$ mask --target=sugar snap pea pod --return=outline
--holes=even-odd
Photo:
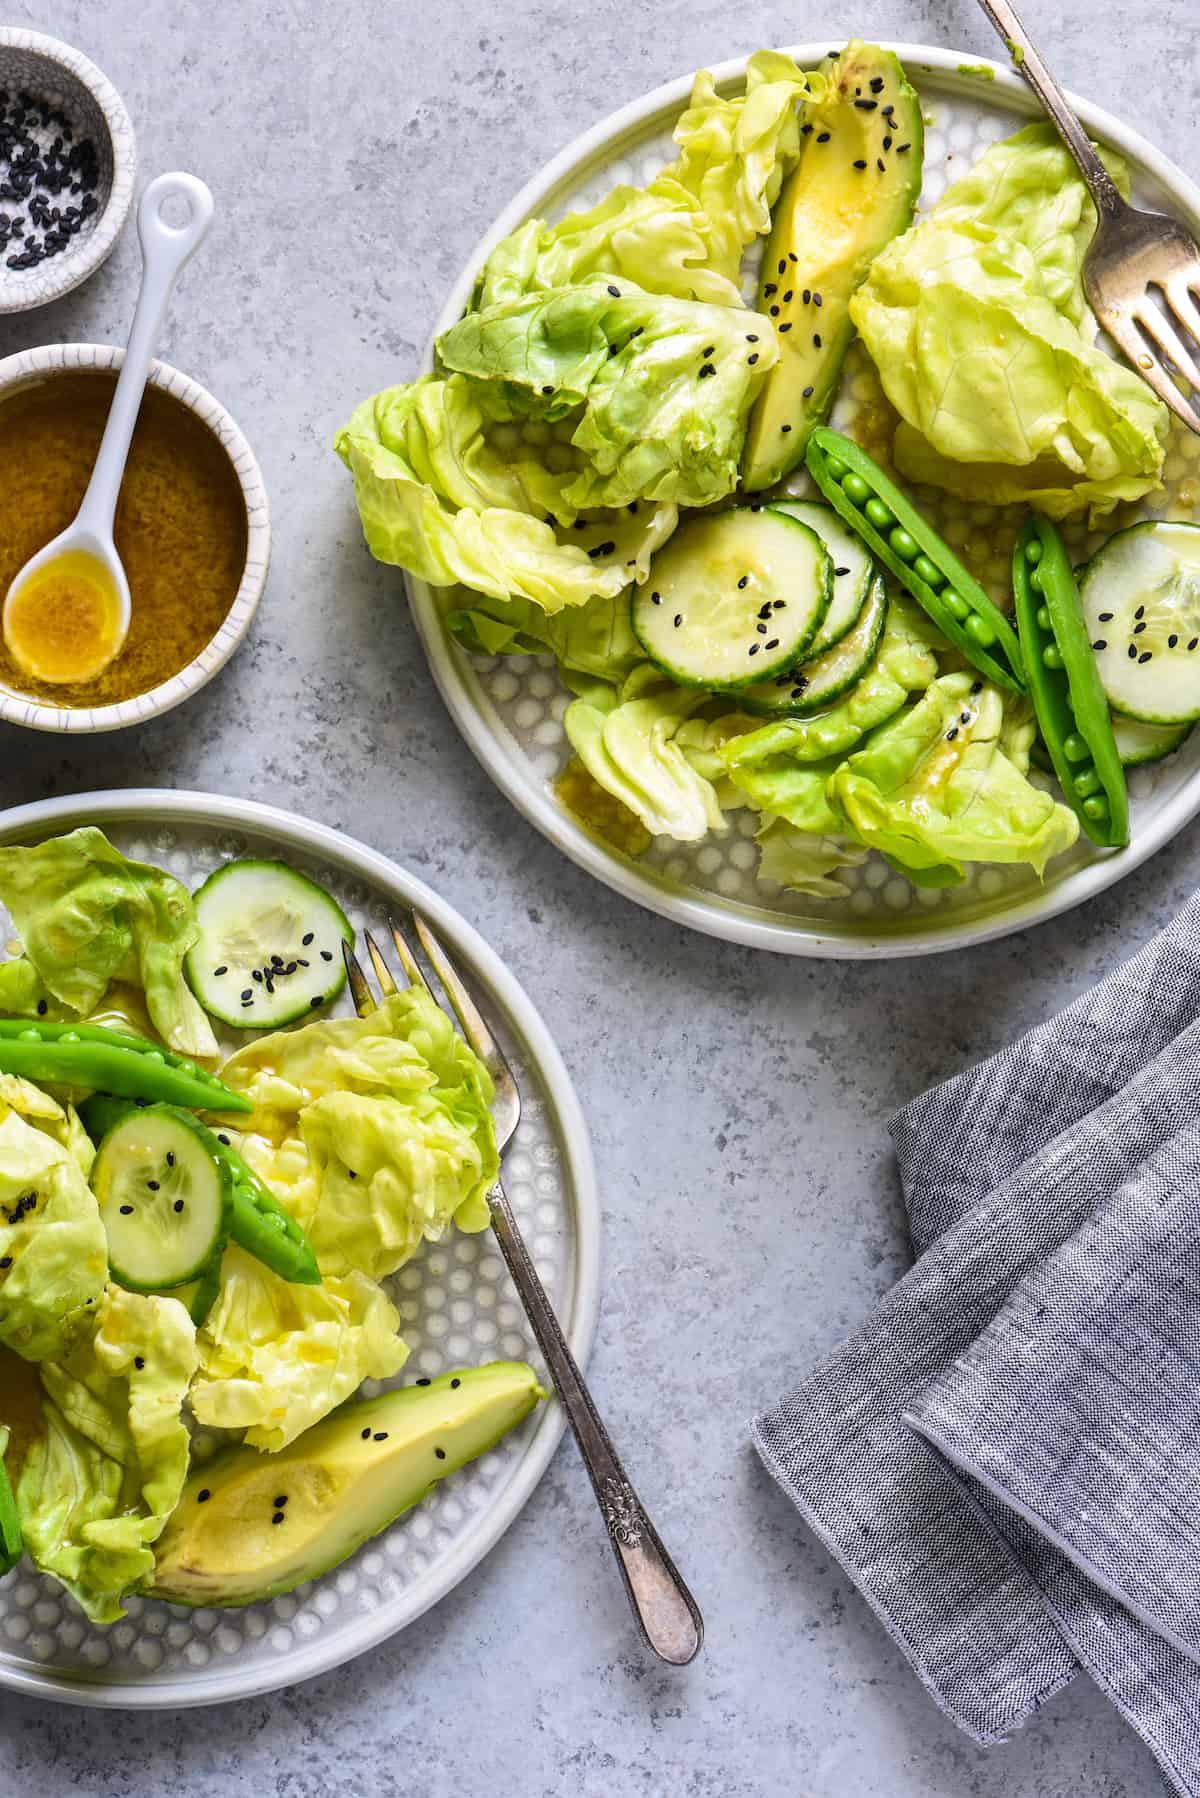
[[[918,601],[942,633],[961,650],[962,654],[993,682],[1014,691],[1025,691],[1025,676],[1020,645],[1011,623],[950,549],[878,465],[856,444],[831,428],[822,426],[813,431],[806,450],[806,465],[824,495],[898,581]]]
[[[289,1283],[319,1284],[322,1278],[312,1246],[299,1224],[292,1218],[222,1130],[213,1131],[200,1124],[212,1152],[227,1169],[233,1182],[229,1230],[230,1238]],[[80,1107],[80,1116],[89,1135],[97,1142],[132,1109],[127,1100],[97,1093]]]
[[[1059,533],[1047,519],[1031,513],[1018,536],[1013,555],[1013,582],[1017,616],[1029,686],[1042,738],[1063,793],[1089,838],[1101,847],[1118,847],[1129,840],[1127,784],[1072,567]]]
[[[7,1431],[0,1425],[0,1577],[10,1571],[21,1558],[23,1547],[21,1526],[15,1500],[4,1464],[4,1450],[7,1445]]]
[[[192,1108],[251,1111],[252,1103],[193,1062],[140,1037],[89,1024],[54,1023],[26,1018],[0,1018],[0,1072],[23,1076],[35,1082],[65,1085]]]

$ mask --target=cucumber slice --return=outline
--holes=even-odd
[[[825,546],[833,565],[833,597],[828,611],[807,652],[808,660],[822,654],[840,641],[853,629],[867,601],[875,573],[875,565],[861,538],[845,524],[831,506],[819,502],[783,500],[770,503],[769,510],[782,512],[813,529]]]
[[[1192,724],[1153,725],[1112,713],[1112,725],[1114,738],[1123,767],[1132,767],[1150,764],[1163,759],[1177,750],[1191,733]]]
[[[632,612],[633,628],[649,658],[680,684],[714,690],[737,691],[794,664],[807,653],[831,605],[833,585],[832,562],[816,531],[780,511],[743,508],[688,519],[654,558],[646,581],[635,590]]]
[[[335,900],[320,886],[283,862],[248,859],[230,862],[210,876],[194,896],[200,935],[184,961],[187,979],[198,1000],[213,1017],[236,1028],[275,1028],[292,1022],[329,1003],[346,981],[341,942],[353,942],[354,930]]]
[[[173,1106],[157,1105],[131,1110],[102,1138],[90,1179],[107,1235],[111,1276],[128,1289],[140,1292],[169,1290],[199,1278],[223,1252],[228,1232],[231,1202],[231,1181],[227,1171],[206,1140],[209,1132],[189,1113]]]
[[[866,604],[855,627],[825,654],[806,661],[770,681],[760,683],[739,695],[739,705],[748,713],[763,716],[785,715],[802,716],[823,710],[862,679],[877,654],[887,615],[888,597],[882,576],[874,577]]]
[[[1079,589],[1102,683],[1113,710],[1138,721],[1153,724],[1184,724],[1200,719],[1200,526],[1151,520],[1132,526],[1110,537],[1083,570]]]

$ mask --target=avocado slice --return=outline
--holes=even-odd
[[[775,325],[780,355],[760,394],[750,420],[743,456],[742,481],[747,491],[771,487],[802,462],[810,431],[828,416],[853,331],[847,306],[878,252],[910,225],[922,183],[923,125],[919,99],[894,54],[856,40],[822,70],[830,86],[824,103],[806,108],[803,153],[775,203],[756,305]]]
[[[502,1361],[451,1371],[434,1380],[344,1405],[277,1453],[265,1454],[241,1444],[223,1451],[192,1474],[155,1547],[156,1568],[147,1594],[185,1605],[233,1607],[273,1598],[337,1566],[368,1540],[422,1500],[439,1481],[488,1450],[547,1396],[528,1364]]]

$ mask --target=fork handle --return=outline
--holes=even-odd
[[[568,1345],[541,1280],[530,1257],[500,1180],[489,1194],[493,1230],[574,1433],[600,1507],[637,1622],[650,1648],[666,1663],[685,1666],[697,1655],[703,1641],[703,1621],[699,1608],[659,1538],[627,1476]]]
[[[1114,216],[1125,209],[1125,202],[1054,77],[1050,72],[1009,0],[979,0],[980,5],[1013,56],[1019,72],[1036,95],[1077,164],[1090,190],[1100,216]]]

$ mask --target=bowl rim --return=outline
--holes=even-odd
[[[170,678],[131,698],[96,707],[63,708],[0,688],[0,721],[30,729],[71,735],[112,731],[143,723],[174,708],[203,687],[224,666],[245,637],[264,590],[269,564],[271,537],[268,497],[259,465],[243,433],[226,408],[198,382],[166,362],[153,361],[147,383],[181,402],[211,430],[227,456],[242,490],[247,522],[246,556],[238,589],[217,631],[196,657]],[[120,371],[125,349],[107,345],[68,343],[34,347],[0,359],[0,399],[45,375],[83,370]]]
[[[60,39],[18,26],[0,26],[0,49],[28,50],[56,63],[88,90],[102,114],[112,153],[113,173],[111,190],[94,229],[75,248],[56,258],[44,271],[40,285],[22,298],[18,284],[8,294],[0,281],[0,314],[21,313],[58,300],[88,279],[108,257],[127,218],[133,197],[138,162],[136,135],[129,112],[113,83],[89,57]]]

